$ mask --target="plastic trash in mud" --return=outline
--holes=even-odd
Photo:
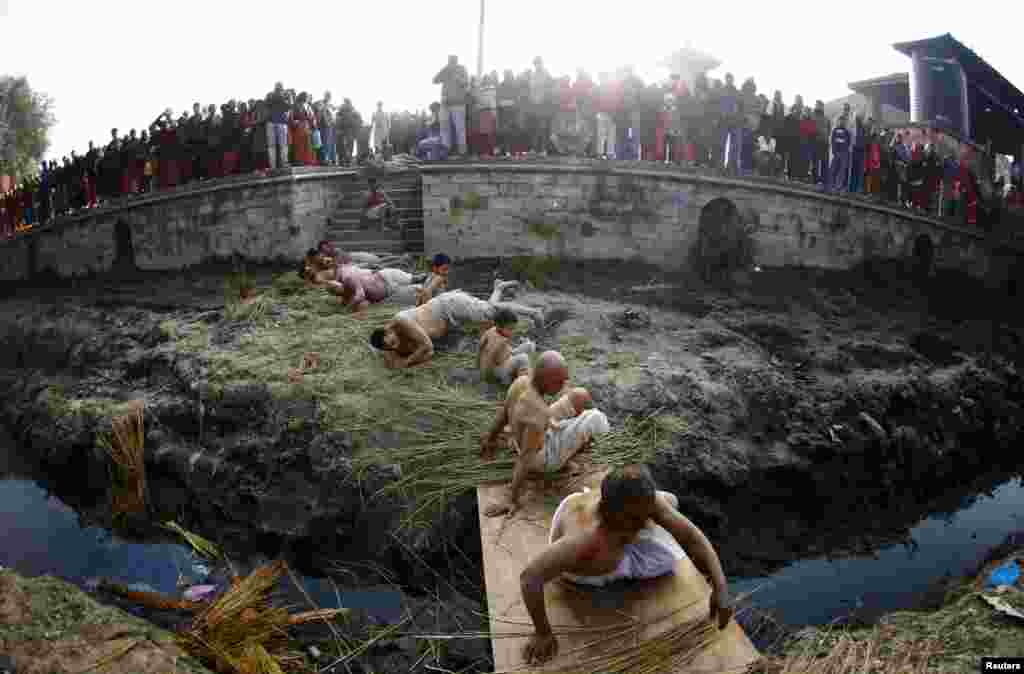
[[[217,585],[207,584],[191,586],[183,593],[184,598],[190,601],[205,601],[210,599],[216,595],[219,589]]]
[[[992,571],[988,579],[987,584],[988,588],[1004,585],[1015,585],[1020,577],[1020,567],[1015,559],[1003,564]]]
[[[981,598],[1000,614],[1014,618],[1020,621],[1024,621],[1024,613],[1015,608],[1012,604],[999,597],[995,596],[982,595]]]
[[[158,591],[149,584],[142,582],[135,582],[127,585],[127,589],[133,592],[146,593],[158,594]]]

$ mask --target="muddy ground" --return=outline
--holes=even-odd
[[[841,272],[777,270],[738,274],[719,287],[636,264],[521,260],[481,260],[455,266],[452,285],[486,296],[495,277],[524,280],[517,301],[545,308],[546,325],[529,333],[541,348],[561,348],[573,363],[572,384],[588,386],[615,426],[655,412],[687,421],[687,432],[664,435],[650,460],[657,477],[717,545],[728,575],[765,575],[793,560],[820,554],[858,554],[904,538],[926,513],[957,510],[964,501],[1020,466],[1012,447],[1021,427],[1024,386],[1018,373],[1022,327],[1011,302],[962,277],[914,278],[894,264]],[[327,571],[333,562],[372,562],[397,577],[414,599],[442,590],[456,603],[483,600],[475,496],[461,496],[431,527],[395,535],[396,514],[409,505],[398,499],[373,499],[380,487],[401,477],[401,466],[387,462],[354,478],[353,437],[337,419],[325,426],[318,400],[280,397],[259,382],[217,386],[203,348],[241,349],[251,329],[225,312],[223,268],[204,268],[183,275],[142,274],[19,292],[0,303],[0,418],[21,446],[53,474],[104,486],[109,479],[94,437],[123,400],[140,397],[147,401],[147,450],[152,518],[174,519],[238,555],[287,553],[304,571]],[[472,353],[477,336],[471,331],[446,341],[445,350]],[[249,274],[268,290],[282,269],[250,269]],[[289,308],[267,302],[265,320],[287,324]],[[475,371],[457,367],[448,376],[455,383],[479,385]],[[480,643],[455,659],[464,667],[487,649]],[[98,522],[110,517],[100,500],[86,508]],[[193,340],[180,326],[203,326],[204,343]],[[481,383],[481,396],[497,395]]]

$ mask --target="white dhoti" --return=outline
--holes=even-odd
[[[535,472],[542,472],[550,474],[559,472],[571,458],[582,449],[583,445],[595,437],[610,432],[610,425],[604,413],[598,410],[590,409],[577,416],[559,421],[556,429],[547,429],[543,450],[534,455],[528,468]]]
[[[493,370],[494,377],[502,384],[510,384],[513,377],[519,370],[524,370],[530,368],[530,354],[534,353],[536,349],[535,345],[531,340],[526,340],[514,349],[509,359],[502,365]]]
[[[616,581],[655,578],[673,573],[678,562],[687,557],[686,552],[671,533],[661,526],[649,521],[647,525],[639,531],[635,539],[625,546],[622,559],[613,572],[599,576],[583,576],[566,573],[562,575],[567,579],[578,584],[593,586],[603,586]],[[555,530],[569,500],[587,493],[590,489],[585,487],[584,491],[569,495],[559,505],[552,520],[551,530],[549,534],[549,544],[553,542]],[[673,508],[678,509],[678,498],[673,494],[663,491],[659,493],[668,498]]]

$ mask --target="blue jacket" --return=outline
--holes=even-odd
[[[838,156],[840,153],[849,151],[851,138],[850,133],[844,126],[837,126],[832,130],[831,137],[831,147],[833,156]]]

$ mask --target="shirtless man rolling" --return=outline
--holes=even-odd
[[[606,416],[598,410],[590,409],[577,416],[556,422],[552,421],[551,410],[543,397],[561,391],[568,377],[568,368],[562,355],[556,351],[546,351],[541,355],[535,368],[527,374],[519,377],[510,387],[504,404],[499,410],[492,429],[481,437],[481,456],[486,460],[493,458],[498,440],[506,425],[510,426],[513,445],[518,452],[508,496],[504,503],[491,504],[484,513],[490,517],[514,512],[518,507],[519,494],[528,473],[556,473],[595,436],[609,432],[610,428]]]
[[[539,324],[544,316],[540,310],[515,303],[501,301],[503,290],[516,286],[519,282],[495,280],[493,293],[487,302],[461,291],[454,291],[443,293],[420,306],[401,311],[383,327],[376,329],[370,336],[370,345],[383,352],[385,363],[389,368],[404,368],[428,362],[433,356],[433,339],[444,337],[452,327],[456,327],[465,322],[491,322],[499,309],[505,308],[516,314],[528,316]]]
[[[535,351],[535,344],[529,340],[525,340],[513,350],[510,344],[513,329],[518,320],[514,313],[504,308],[496,311],[493,320],[494,326],[484,333],[481,337],[478,356],[478,365],[482,378],[493,379],[507,386],[523,372],[529,369],[529,355]]]

